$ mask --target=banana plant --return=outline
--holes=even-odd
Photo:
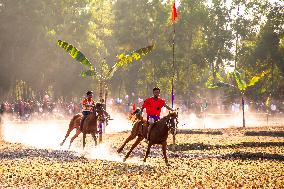
[[[117,59],[118,59],[115,63],[111,68],[110,67],[109,69],[107,64],[102,65],[107,68],[107,72],[103,73],[99,73],[82,52],[80,52],[77,48],[72,45],[67,43],[67,42],[60,40],[57,41],[58,46],[59,46],[67,51],[72,57],[74,59],[80,63],[87,68],[83,71],[81,72],[81,76],[84,77],[88,76],[95,77],[101,82],[105,83],[110,80],[113,76],[114,72],[118,70],[120,68],[126,66],[136,60],[138,60],[153,50],[155,46],[153,45],[148,46],[134,51],[127,54],[123,53],[117,55]]]
[[[206,83],[206,85],[208,88],[212,88],[229,87],[237,90],[241,93],[242,97],[242,101],[243,127],[245,127],[245,119],[244,104],[245,106],[244,96],[245,92],[248,87],[253,86],[262,79],[265,75],[269,73],[268,71],[264,71],[260,74],[251,78],[248,83],[243,79],[243,75],[241,75],[239,71],[235,70],[235,71],[231,73],[235,81],[236,85],[228,83],[225,83],[223,78],[219,75],[221,74],[217,74],[217,78],[220,80],[217,82],[213,82],[212,84],[213,78],[211,77],[209,77]]]
[[[110,68],[107,66],[109,65],[104,62],[102,62],[100,66],[102,68],[100,74],[86,57],[86,56],[75,47],[72,45],[67,43],[67,42],[60,40],[57,41],[58,46],[59,46],[67,51],[72,57],[74,59],[84,66],[86,70],[81,72],[81,76],[84,77],[89,76],[93,78],[97,78],[99,81],[99,93],[100,101],[103,102],[103,87],[104,89],[105,95],[104,99],[105,105],[107,100],[108,86],[108,82],[113,76],[114,72],[118,70],[120,68],[126,66],[136,60],[138,60],[144,56],[149,53],[154,49],[154,45],[151,45],[134,51],[127,54],[122,53],[117,56],[117,60],[115,64]],[[99,137],[99,142],[102,142],[102,134],[100,134]]]
[[[143,56],[144,56],[153,50],[155,46],[153,45],[151,45],[134,51],[128,54],[122,53],[118,55],[117,56],[117,61],[109,70],[106,75],[101,76],[104,80],[108,80],[112,78],[115,71],[116,71],[120,68],[128,65],[133,62],[133,61],[138,60]],[[94,70],[91,69],[81,73],[84,76],[93,76],[97,74],[95,70]]]

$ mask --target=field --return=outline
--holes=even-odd
[[[73,150],[32,147],[28,145],[0,140],[0,188],[99,188],[221,188],[283,188],[284,184],[284,126],[273,127],[212,129],[179,130],[176,147],[172,145],[171,134],[168,140],[168,155],[171,166],[166,166],[162,157],[160,146],[154,146],[146,163],[141,162],[146,149],[146,144],[144,140],[134,151],[131,157],[125,163],[121,160],[134,141],[127,145],[122,155],[117,155],[116,150],[122,142],[128,135],[127,131],[105,135],[105,143],[96,148],[92,144],[91,137],[88,137],[87,143],[88,149],[83,152],[76,150],[81,148],[81,139],[77,139]]]

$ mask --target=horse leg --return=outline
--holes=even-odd
[[[71,132],[75,127],[70,127],[72,128],[69,128],[66,134],[64,139],[60,144],[60,146],[64,146],[63,145],[67,138],[69,136]]]
[[[130,135],[121,146],[117,151],[119,153],[121,152],[127,143],[135,138],[139,133],[140,129],[139,126],[140,128],[139,123],[141,122],[136,122],[133,127]],[[143,137],[143,132],[141,134]],[[141,141],[143,138],[142,136],[142,138]],[[143,125],[142,126],[143,128]]]
[[[169,166],[170,164],[169,165],[166,153],[167,142],[165,140],[162,144],[162,150],[166,165]]]
[[[125,141],[117,151],[119,153],[121,153],[123,149],[128,142],[132,140],[137,136],[135,134],[134,136],[131,132],[131,134]]]
[[[146,162],[146,160],[150,152],[150,149],[152,145],[152,144],[149,140],[149,142],[145,156],[143,161]]]
[[[143,137],[138,137],[135,142],[132,146],[128,153],[126,155],[123,159],[123,162],[127,161],[126,160],[129,156],[132,151],[143,139]]]
[[[97,146],[97,138],[95,133],[93,133],[91,134],[95,142],[95,146]]]
[[[86,142],[86,133],[83,133],[83,150],[84,150]]]
[[[76,134],[72,137],[70,141],[69,148],[70,150],[71,144],[74,140],[74,139],[78,137],[78,135],[82,132],[79,130],[77,130]]]

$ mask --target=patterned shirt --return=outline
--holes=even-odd
[[[87,98],[83,99],[82,103],[83,107],[83,111],[91,111],[92,112],[95,105],[95,101],[91,98]]]

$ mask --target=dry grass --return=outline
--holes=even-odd
[[[280,133],[284,131],[284,127],[261,127],[263,128],[203,130],[183,131],[177,135],[177,146],[168,145],[168,154],[171,166],[166,166],[162,158],[161,149],[158,147],[154,147],[145,165],[140,162],[143,160],[135,162],[130,160],[125,163],[117,161],[112,161],[88,159],[77,155],[71,151],[67,151],[40,149],[36,149],[18,144],[14,144],[0,141],[0,187],[9,188],[106,188],[224,188],[283,188],[284,184],[284,136]],[[110,143],[113,150],[117,149],[122,142],[128,135],[128,132],[110,135],[104,137]],[[146,143],[142,142],[134,151],[131,157],[142,158],[145,151]],[[123,152],[125,154],[134,141],[132,141]],[[169,143],[171,143],[171,138],[169,138]]]

